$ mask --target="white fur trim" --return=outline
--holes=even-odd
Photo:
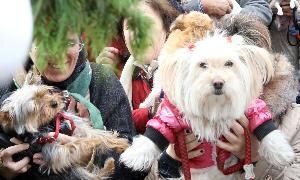
[[[132,145],[123,153],[122,153],[120,157],[120,161],[126,165],[127,167],[131,168],[136,171],[146,170],[150,169],[155,160],[159,157],[159,155],[161,152],[157,146],[148,138],[142,135],[138,135],[140,136],[134,137]]]
[[[271,164],[277,167],[282,168],[285,166],[287,166],[292,163],[295,158],[295,154],[292,148],[289,143],[286,139],[283,133],[279,130],[274,130],[265,137],[263,139],[259,148],[259,152],[261,156],[262,156]]]
[[[132,102],[132,78],[135,67],[134,62],[135,61],[133,56],[130,56],[125,65],[122,72],[120,79],[120,81],[124,89],[129,101],[131,108],[132,109],[133,109]]]

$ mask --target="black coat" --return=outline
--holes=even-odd
[[[135,135],[135,131],[131,115],[131,110],[129,104],[128,99],[120,83],[114,74],[102,65],[91,63],[92,73],[92,79],[89,87],[90,95],[90,101],[100,110],[102,117],[104,125],[107,130],[113,130],[119,132],[120,136],[128,138],[131,142],[133,136]],[[59,176],[55,175],[42,175],[37,171],[37,167],[33,166],[28,172],[17,177],[16,179],[76,179],[71,172],[67,172]],[[145,172],[134,172],[126,168],[121,164],[116,161],[116,166],[115,173],[111,179],[144,179],[147,173]],[[117,161],[120,155],[112,151],[105,154],[97,154],[95,159],[97,163],[100,167],[103,166],[105,160],[109,157],[114,157]],[[0,87],[0,100],[3,96],[7,96],[11,92],[17,89],[17,88],[13,82],[11,84],[4,86]],[[69,78],[68,81],[57,84],[45,81],[44,80],[44,84],[53,86],[54,85],[59,86],[59,88],[64,89],[67,87],[68,83],[72,82]],[[73,79],[77,77],[76,75],[70,75]]]

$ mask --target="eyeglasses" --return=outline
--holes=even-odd
[[[84,45],[84,43],[75,43],[72,42],[68,43],[68,46],[73,47],[78,44],[79,46],[79,51],[81,51],[83,49]]]

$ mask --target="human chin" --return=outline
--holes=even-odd
[[[48,63],[48,65],[43,74],[47,79],[48,80],[54,82],[61,82],[65,80],[70,77],[73,72],[74,71],[77,60],[68,60],[61,66],[60,66],[56,64]]]

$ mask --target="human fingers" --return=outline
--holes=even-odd
[[[230,143],[227,143],[220,140],[217,140],[216,146],[227,151],[232,152],[233,150],[233,148]]]
[[[29,165],[27,165],[17,172],[21,173],[24,173],[28,171],[31,167],[31,165],[27,164]]]
[[[3,157],[10,157],[15,154],[23,151],[29,148],[29,144],[25,143],[27,144],[20,144],[12,146],[11,146],[7,148],[2,151],[1,152],[0,156]]]
[[[33,156],[33,163],[40,165],[44,164],[44,161],[42,153],[35,153]]]
[[[227,1],[231,9],[233,9],[233,4],[232,0],[229,0]]]
[[[243,113],[242,117],[237,121],[244,127],[247,128],[249,125],[249,121],[245,115]]]
[[[76,138],[74,137],[63,134],[60,133],[58,136],[57,140],[60,141],[61,144],[66,144],[68,143],[76,140]],[[55,133],[53,132],[49,132],[51,133],[48,133],[47,137],[53,137]]]
[[[20,144],[24,143],[20,140],[14,137],[10,139],[10,143],[11,142],[15,144]]]
[[[240,143],[239,142],[239,137],[235,134],[230,131],[227,132],[223,134],[223,135],[228,142],[232,144]]]
[[[244,129],[241,124],[236,121],[235,120],[230,129],[238,136],[244,135]]]
[[[89,118],[89,112],[86,106],[81,103],[77,102],[77,107],[79,116],[83,118]]]
[[[114,54],[119,54],[119,50],[117,48],[113,47],[106,47],[105,50]]]
[[[11,160],[12,161],[5,161],[4,159],[3,164],[3,165],[10,170],[14,172],[18,172],[22,169],[28,165],[29,165],[30,159],[29,157],[25,157],[19,161],[15,162]]]

